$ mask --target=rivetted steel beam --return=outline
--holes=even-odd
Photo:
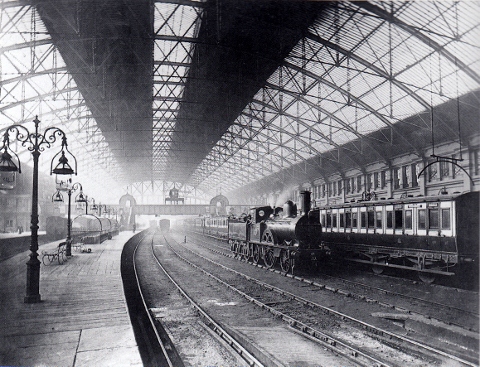
[[[347,91],[333,83],[319,76],[296,65],[292,64],[288,62],[284,62],[284,65],[297,71],[301,73],[304,73],[314,79],[329,86],[329,87],[338,91],[344,95],[349,97],[356,103],[364,108],[375,116],[387,126],[395,130],[396,130],[393,124],[369,105],[359,98],[353,95]],[[400,134],[398,134],[400,138],[403,138],[408,145],[412,147],[415,152],[420,155],[416,147],[411,144],[411,142]]]
[[[338,45],[330,41],[324,39],[316,35],[309,32],[306,37],[338,52],[368,68],[377,74],[392,82],[396,86],[403,91],[408,95],[412,97],[419,103],[425,107],[429,109],[431,105],[424,100],[404,84],[400,82],[396,79],[386,73],[380,68],[367,61],[359,56],[353,52],[346,50]]]
[[[434,50],[446,58],[462,70],[480,85],[480,76],[470,67],[464,63],[454,55],[435,41],[426,35],[420,32],[414,27],[406,23],[395,17],[395,15],[390,13],[371,3],[362,1],[350,1],[353,5],[368,11],[393,24],[401,28],[405,31],[418,39],[426,45]]]

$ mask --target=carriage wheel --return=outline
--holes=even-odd
[[[260,250],[258,246],[254,244],[253,247],[253,263],[257,265],[260,259]]]
[[[379,275],[383,273],[385,268],[383,267],[385,266],[377,265],[372,265],[372,270],[374,274]]]
[[[280,265],[282,270],[287,273],[291,270],[291,260],[290,256],[289,251],[285,250],[282,250],[280,256]]]
[[[427,284],[431,284],[435,281],[436,277],[436,275],[432,273],[418,272],[417,273],[419,278],[423,283]]]

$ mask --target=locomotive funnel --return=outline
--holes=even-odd
[[[310,210],[311,208],[311,192],[309,191],[303,191],[299,194],[303,195],[302,209],[306,215]]]

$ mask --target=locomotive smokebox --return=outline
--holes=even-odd
[[[303,196],[302,205],[303,212],[306,214],[310,211],[311,207],[311,192],[309,191],[302,191],[300,194]]]

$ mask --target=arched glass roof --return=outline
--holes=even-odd
[[[478,89],[480,82],[480,1],[345,2],[329,2],[312,25],[246,106],[198,166],[189,182],[181,183],[206,196],[235,189],[317,156],[327,156],[336,148],[361,138],[375,150],[375,143],[368,134],[386,129],[395,130],[397,123],[413,116],[418,116],[432,108]],[[0,135],[11,123],[24,125],[31,130],[33,118],[38,114],[42,129],[52,126],[61,127],[67,134],[69,147],[79,162],[77,181],[81,181],[85,191],[105,202],[113,201],[125,193],[125,185],[132,185],[132,172],[123,172],[76,83],[76,76],[70,73],[35,7],[21,2],[4,0],[0,5]],[[156,1],[153,14],[152,129],[152,180],[170,180],[166,175],[169,155],[186,84],[192,73],[190,69],[204,13],[204,2],[186,1]],[[54,147],[42,152],[41,169],[48,173],[51,157],[59,151],[59,142],[58,149]],[[29,152],[22,152],[21,161],[29,161]],[[386,131],[382,141],[388,141],[390,134]]]

